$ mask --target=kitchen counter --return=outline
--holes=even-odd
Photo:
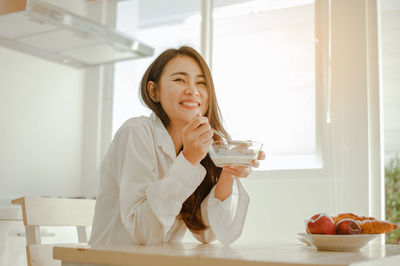
[[[390,245],[370,244],[359,251],[347,252],[318,251],[313,247],[302,244],[289,243],[285,244],[260,244],[223,246],[219,244],[204,244],[190,243],[176,244],[151,245],[108,246],[55,246],[53,250],[53,257],[62,261],[62,266],[116,265],[139,265],[144,266],[148,265],[181,266],[191,265],[240,266],[270,265],[291,266],[307,265],[368,266],[400,265],[400,245]]]

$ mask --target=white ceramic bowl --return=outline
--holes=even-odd
[[[220,141],[216,141],[212,144],[210,149],[209,154],[215,165],[219,167],[228,166],[252,166],[252,161],[257,159],[258,154],[262,147],[262,143],[254,141],[242,141],[236,140],[228,141],[222,140]]]
[[[318,250],[335,251],[356,251],[362,248],[372,240],[380,236],[381,235],[375,234],[367,234],[345,235],[329,235],[315,234],[299,233],[298,235],[303,242],[307,242],[311,245],[315,246]]]

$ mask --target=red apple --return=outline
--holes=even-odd
[[[311,234],[311,233],[308,228],[308,223],[310,220],[314,220],[317,219],[320,214],[315,214],[317,215],[312,216],[307,222],[306,232],[309,234]]]
[[[307,232],[313,234],[329,234],[331,235],[336,234],[336,228],[335,224],[330,216],[324,213],[320,213],[322,214],[313,215],[315,216],[311,217],[307,224]]]
[[[362,232],[362,230],[360,226],[355,220],[348,218],[347,218],[339,221],[336,225],[336,234],[343,234],[347,235],[352,234],[361,234]]]

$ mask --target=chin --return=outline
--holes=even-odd
[[[184,122],[188,123],[193,120],[196,116],[197,112],[196,113],[188,114],[183,116],[182,119]]]
[[[176,118],[187,124],[188,123],[193,120],[196,116],[196,115],[200,113],[203,117],[204,113],[203,115],[204,112],[198,109],[196,110],[190,110],[184,111],[186,110],[181,111],[179,115],[179,119],[178,117]]]

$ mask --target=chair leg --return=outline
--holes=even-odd
[[[25,229],[26,235],[27,245],[36,244],[41,244],[40,227],[38,226],[29,225],[25,225]]]
[[[89,226],[77,226],[78,240],[79,243],[86,243],[88,242],[89,230]]]

